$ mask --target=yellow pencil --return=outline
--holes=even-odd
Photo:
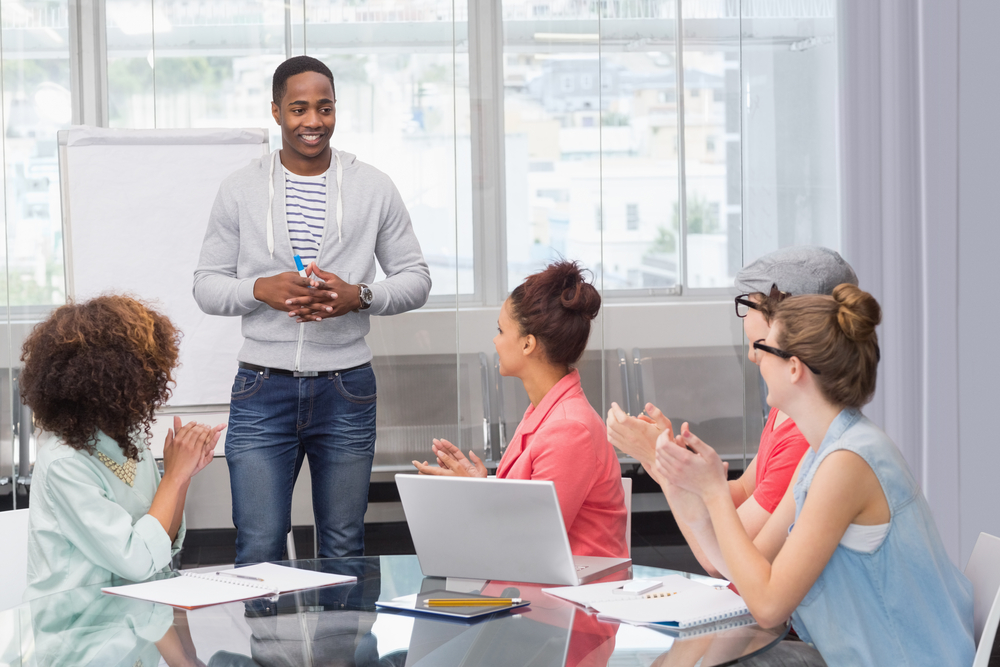
[[[490,598],[486,599],[466,598],[457,598],[455,599],[428,599],[424,601],[425,606],[439,607],[448,606],[508,606],[522,603],[522,598]]]

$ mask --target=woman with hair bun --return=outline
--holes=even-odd
[[[795,482],[754,541],[747,538],[732,503],[721,459],[683,425],[679,435],[663,434],[658,440],[656,469],[678,488],[702,498],[712,520],[694,529],[721,554],[726,571],[760,624],[774,627],[791,616],[800,638],[814,645],[828,665],[972,664],[974,652],[971,584],[946,555],[927,502],[898,449],[880,429],[859,412],[874,394],[879,351],[875,329],[882,316],[874,297],[853,285],[842,284],[829,296],[796,296],[777,305],[768,338],[753,343],[760,371],[768,386],[768,403],[792,417],[810,445],[795,474]]]
[[[28,586],[23,599],[30,600],[52,593],[120,579],[141,581],[164,569],[183,543],[185,495],[192,477],[210,462],[222,427],[211,427],[193,422],[183,425],[177,416],[163,448],[164,475],[162,479],[147,445],[155,411],[167,401],[177,360],[180,333],[167,317],[128,297],[108,294],[83,303],[63,305],[33,329],[23,344],[19,382],[22,400],[33,409],[36,424],[57,436],[40,445],[32,479],[28,545]]]
[[[493,339],[499,358],[501,375],[520,378],[531,401],[497,468],[497,478],[552,480],[555,485],[573,555],[628,558],[625,534],[626,516],[620,466],[614,449],[607,440],[606,427],[583,393],[579,372],[572,367],[581,358],[590,335],[591,323],[600,310],[601,300],[597,290],[585,280],[577,263],[562,261],[528,277],[504,302],[498,320],[498,335]],[[487,477],[487,469],[471,450],[468,459],[450,441],[434,439],[432,449],[437,457],[437,467],[416,461],[412,462],[422,474]]]

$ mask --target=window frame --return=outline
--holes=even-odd
[[[506,202],[503,69],[505,55],[503,5],[495,0],[468,0],[464,8],[460,4],[452,18],[452,54],[468,48],[472,168],[472,234],[473,292],[435,295],[428,300],[427,307],[498,305],[507,295]],[[105,1],[67,0],[70,20],[70,58],[74,124],[108,125],[107,20]],[[690,286],[687,207],[686,141],[690,138],[685,127],[685,102],[688,95],[684,83],[685,30],[677,29],[692,18],[684,16],[683,0],[674,1],[674,63],[677,85],[673,94],[677,108],[676,149],[678,172],[680,227],[677,241],[678,283],[674,288],[602,289],[604,296],[617,301],[678,296],[705,297],[728,293],[728,289]],[[308,51],[307,1],[289,3],[284,12],[285,55]],[[628,50],[628,45],[606,44],[603,38],[597,41],[599,60],[607,52]],[[602,238],[607,225],[607,211],[601,211],[600,231]],[[459,41],[460,25],[464,23],[467,40]],[[599,75],[597,84],[603,96],[605,83]],[[716,153],[725,152],[722,148],[716,139]],[[488,183],[490,187],[476,187],[476,183]],[[594,21],[586,16],[581,22]],[[599,30],[602,18],[596,20]],[[740,234],[743,227],[741,210]]]

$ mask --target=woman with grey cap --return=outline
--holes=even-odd
[[[851,665],[972,665],[975,652],[972,584],[951,561],[941,540],[928,504],[895,443],[859,411],[874,395],[880,355],[876,329],[881,320],[881,307],[871,295],[850,284],[841,284],[829,295],[791,296],[776,306],[767,339],[752,343],[758,366],[769,389],[767,403],[791,415],[810,445],[794,474],[795,481],[754,541],[747,537],[732,502],[723,461],[683,423],[675,440],[664,434],[657,439],[656,471],[676,493],[695,494],[708,510],[707,520],[693,527],[703,546],[712,545],[723,557],[721,572],[735,584],[754,618],[764,627],[778,626],[791,616],[799,637],[820,652],[808,664]],[[777,655],[767,652],[756,665],[787,665],[788,644]],[[810,648],[796,642],[795,658]]]
[[[743,293],[736,297],[736,313],[742,320],[749,347],[748,358],[756,364],[753,343],[767,338],[774,307],[790,295],[829,294],[841,283],[858,284],[857,277],[848,263],[836,251],[816,246],[795,246],[772,252],[747,265],[736,276],[735,285]],[[741,521],[751,540],[757,535],[785,494],[797,465],[808,448],[808,444],[793,420],[776,408],[771,408],[763,431],[758,452],[739,479],[729,482],[730,493]],[[690,526],[706,519],[708,511],[698,499],[670,488],[656,473],[654,465],[656,438],[663,431],[672,432],[670,421],[655,405],[647,404],[644,409],[651,419],[630,417],[614,402],[607,417],[608,439],[619,449],[637,459],[662,488],[677,522],[698,561],[707,572],[716,576],[722,563],[720,553],[706,553],[705,545],[699,544]]]

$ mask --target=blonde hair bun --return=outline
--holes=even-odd
[[[834,288],[832,295],[838,305],[837,320],[840,328],[850,340],[860,343],[868,341],[875,336],[875,329],[881,320],[881,309],[878,303],[872,295],[862,290],[858,286],[848,283],[843,283]]]

